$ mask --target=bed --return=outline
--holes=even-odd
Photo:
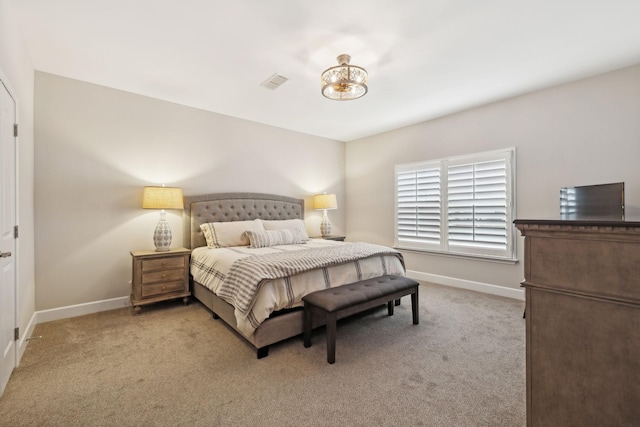
[[[214,319],[220,318],[254,347],[258,358],[267,356],[270,345],[303,333],[303,315],[301,297],[312,291],[337,286],[386,274],[405,275],[404,262],[400,253],[390,248],[362,243],[347,243],[318,239],[300,242],[297,230],[292,240],[276,246],[255,244],[264,233],[260,230],[250,235],[252,248],[244,244],[236,246],[232,239],[221,247],[211,247],[212,230],[205,236],[207,225],[215,225],[217,230],[242,228],[255,222],[277,229],[292,223],[301,224],[304,216],[304,200],[278,195],[258,193],[219,193],[184,197],[183,234],[184,246],[192,250],[190,271],[193,296],[212,311]],[[254,272],[249,279],[240,266],[262,266],[268,261],[274,263],[273,269],[279,271],[281,257],[294,258],[312,270],[302,272],[287,266],[288,275],[273,273],[257,280],[254,276],[265,271]],[[237,285],[244,280],[257,296],[246,301],[237,295],[244,296],[244,288],[239,291],[225,283],[233,281],[234,277]],[[342,253],[337,261],[326,263],[324,257],[334,253]],[[224,252],[224,256],[238,259],[234,261],[209,261]],[[322,325],[322,319],[318,318],[313,320],[313,328]],[[288,301],[277,301],[280,294],[287,294]],[[218,266],[226,262],[231,266],[227,271]],[[215,272],[210,278],[201,274],[208,270]],[[225,238],[218,233],[218,242]],[[236,292],[233,296],[228,289]]]

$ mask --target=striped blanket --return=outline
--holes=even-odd
[[[268,280],[283,278],[295,275],[312,269],[328,267],[367,258],[384,255],[392,255],[398,258],[404,269],[403,257],[401,253],[389,247],[365,243],[353,243],[342,245],[288,252],[274,253],[257,256],[251,256],[236,260],[233,264],[217,292],[218,295],[234,305],[236,311],[246,316],[250,312],[257,294],[262,284]]]

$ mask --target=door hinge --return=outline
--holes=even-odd
[[[18,137],[18,124],[14,124],[14,137]]]
[[[19,332],[19,328],[17,326],[14,330],[14,338],[16,341],[19,340],[20,336]]]
[[[15,225],[14,228],[14,239],[17,239],[19,236],[19,232],[18,225]]]

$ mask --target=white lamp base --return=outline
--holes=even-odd
[[[153,238],[156,249],[157,252],[165,251],[169,251],[171,243],[172,237],[171,230],[169,224],[166,220],[166,212],[162,211],[160,214],[160,219],[156,227]]]
[[[320,225],[320,229],[322,237],[330,236],[332,229],[331,231],[332,226],[327,214],[327,210],[325,208],[322,221]]]

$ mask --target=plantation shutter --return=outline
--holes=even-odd
[[[404,249],[514,261],[516,257],[513,221],[515,214],[515,149],[494,151],[411,164],[395,165],[396,184],[395,215],[395,246]]]
[[[417,244],[429,244],[440,245],[441,237],[441,207],[440,164],[421,164],[397,169],[396,174],[397,240],[410,245]]]
[[[453,165],[448,166],[448,242],[450,251],[463,251],[467,248],[475,248],[490,251],[506,251],[508,244],[507,225],[509,204],[507,190],[507,163],[505,158],[496,160]]]

